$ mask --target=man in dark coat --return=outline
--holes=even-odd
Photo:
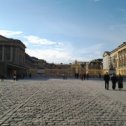
[[[106,74],[104,76],[105,85],[105,89],[109,90],[109,83],[110,77],[107,71]]]
[[[111,76],[112,85],[112,89],[115,90],[116,86],[117,79],[116,74],[113,74],[112,78]]]

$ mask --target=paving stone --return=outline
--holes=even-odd
[[[126,84],[124,84],[124,91],[120,91],[116,90],[117,91],[109,90],[104,90],[104,81],[95,80],[91,80],[85,81],[70,79],[72,80],[53,79],[45,81],[29,80],[24,80],[18,81],[14,83],[10,80],[3,82],[5,83],[0,83],[0,125],[3,126],[126,126],[126,99],[125,101],[126,93],[125,95]]]

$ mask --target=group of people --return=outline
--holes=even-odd
[[[110,74],[109,76],[108,71],[104,76],[105,85],[105,89],[109,90],[109,82],[111,79],[112,85],[112,89],[115,90],[116,88],[116,83],[118,83],[118,87],[120,91],[123,87],[123,79],[122,75],[119,74],[117,77],[116,74],[112,73],[114,74],[110,77]]]
[[[24,79],[25,78],[25,74],[21,74],[19,75],[18,73],[18,76],[15,72],[11,77],[8,78],[11,78],[15,81],[17,81],[19,79]],[[3,80],[7,78],[8,77],[3,76],[5,75],[0,75],[1,82],[5,81]],[[30,72],[28,76],[30,79],[32,76],[32,74]]]
[[[81,78],[79,79],[83,80],[87,79],[87,81],[89,77],[88,73],[82,73],[78,74],[80,73],[75,73],[75,77],[76,79]]]

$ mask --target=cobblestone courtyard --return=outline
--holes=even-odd
[[[114,92],[111,88],[111,83],[110,86],[110,90],[104,90],[104,82],[100,80],[88,80],[84,81],[71,79],[66,80],[58,79],[50,79],[48,80],[20,80],[16,82],[9,80],[5,80],[4,82],[0,82],[0,126],[126,126],[126,83],[124,83],[124,87],[122,91],[119,91],[117,88]]]

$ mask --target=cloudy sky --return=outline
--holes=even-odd
[[[26,51],[29,55],[37,57],[51,63],[69,63],[75,60],[84,61],[89,61],[98,58],[102,58],[103,52],[106,51],[110,51],[117,47],[120,44],[126,40],[126,0],[0,0],[0,34],[10,38],[19,39],[27,46]]]

